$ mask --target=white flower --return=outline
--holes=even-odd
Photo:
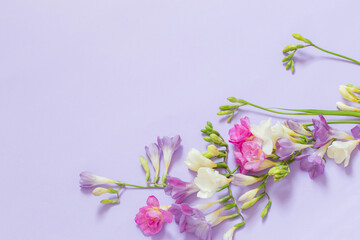
[[[235,227],[233,227],[229,229],[223,236],[222,240],[233,240],[233,236],[236,229],[238,228]]]
[[[275,146],[276,141],[280,138],[286,138],[291,139],[291,135],[294,135],[295,133],[294,131],[283,125],[279,122],[278,122],[273,126],[272,125],[271,130],[272,140]]]
[[[231,180],[222,175],[217,171],[215,171],[210,168],[204,167],[200,167],[197,172],[197,176],[194,180],[195,185],[201,190],[196,195],[200,198],[209,198],[213,196],[218,188],[223,186],[229,183]]]
[[[358,102],[359,99],[358,98],[352,91],[356,90],[354,89],[356,88],[346,86],[344,85],[340,85],[339,88],[340,93],[344,99],[345,99],[352,102]],[[356,92],[358,92],[357,90]]]
[[[272,152],[274,144],[273,139],[271,132],[272,119],[270,118],[267,120],[261,121],[259,125],[251,125],[251,133],[257,137],[263,140],[262,149],[265,154],[270,155]]]
[[[196,149],[193,148],[188,152],[186,160],[184,163],[188,166],[189,169],[194,171],[198,171],[198,169],[202,167],[213,168],[217,166],[216,163],[215,163],[209,159],[203,156],[201,152]]]
[[[336,163],[339,164],[343,162],[344,162],[344,166],[347,167],[349,163],[350,157],[350,155],[352,152],[356,147],[360,141],[360,140],[350,140],[345,142],[339,141],[334,141],[329,147],[327,151],[327,154],[329,158],[333,158]]]
[[[260,177],[256,177],[242,174],[238,173],[233,175],[232,184],[239,186],[247,186],[255,183],[263,179]]]
[[[82,172],[80,175],[80,186],[83,188],[90,188],[95,186],[100,185],[111,183],[115,183],[117,182],[113,180],[105,177],[95,175],[95,174],[88,172]]]
[[[346,104],[342,102],[337,102],[336,105],[337,106],[339,110],[346,111],[354,111],[359,112],[360,110],[359,108],[353,107]]]
[[[247,202],[253,199],[256,195],[259,190],[260,189],[256,188],[251,190],[250,190],[245,193],[239,197],[238,201],[241,202]]]

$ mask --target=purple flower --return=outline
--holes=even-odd
[[[181,142],[181,137],[178,135],[175,136],[170,138],[166,136],[162,138],[158,137],[157,139],[159,147],[162,149],[164,162],[165,164],[165,170],[163,178],[163,182],[167,181],[166,180],[166,177],[168,170],[173,154],[178,148]]]
[[[188,204],[184,203],[182,204],[174,204],[169,208],[169,212],[171,212],[174,216],[176,223],[178,223],[180,228],[180,232],[186,232],[193,233],[201,240],[212,240],[211,225],[206,220],[204,214],[198,209],[190,207]]]
[[[148,146],[145,146],[145,150],[149,159],[150,159],[155,171],[155,175],[154,182],[157,182],[159,173],[160,152],[160,149],[158,145],[154,143],[153,143]]]
[[[311,179],[313,179],[320,175],[324,173],[324,169],[325,167],[323,158],[325,154],[330,143],[327,144],[321,147],[311,154],[306,154],[295,157],[296,160],[301,160],[300,165],[301,169],[308,172]]]
[[[333,139],[347,139],[351,138],[349,135],[339,130],[333,128],[328,125],[324,117],[320,114],[319,116],[320,120],[312,119],[314,125],[313,134],[315,141],[314,148],[318,148],[324,145]]]
[[[360,139],[360,125],[356,125],[355,127],[351,129],[351,132],[355,139]],[[357,145],[359,146],[357,146],[360,151],[360,144]]]
[[[296,121],[292,120],[286,120],[285,123],[286,126],[295,132],[299,134],[307,136],[311,136],[311,133],[310,133],[300,124]]]
[[[116,183],[116,181],[109,179],[105,177],[98,176],[92,173],[88,172],[83,172],[81,173],[80,174],[80,187],[85,188],[90,188],[95,186],[100,185],[111,183]]]
[[[310,147],[313,145],[301,144],[292,142],[290,139],[285,138],[282,138],[278,139],[275,145],[276,145],[276,149],[275,153],[282,159],[284,159],[288,157],[296,151],[299,151],[308,147]]]
[[[168,184],[165,188],[164,190],[166,194],[171,196],[174,199],[176,199],[176,203],[178,204],[183,202],[185,198],[186,198],[192,194],[199,191],[199,188],[192,182],[185,182],[177,178],[168,176]]]

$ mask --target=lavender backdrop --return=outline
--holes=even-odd
[[[341,99],[337,89],[339,84],[348,83],[358,84],[360,66],[330,57],[312,48],[301,50],[296,59],[296,75],[286,71],[281,63],[283,46],[296,42],[290,37],[293,32],[301,33],[323,47],[360,59],[359,1],[219,1],[159,0],[155,1],[91,0],[1,0],[0,5],[0,178],[2,195],[0,199],[0,239],[24,239],[152,239],[156,240],[179,239],[195,239],[190,235],[180,234],[175,223],[167,224],[159,234],[149,238],[144,236],[134,222],[134,216],[150,194],[157,196],[163,205],[173,203],[161,190],[149,191],[127,190],[121,198],[121,204],[112,207],[100,205],[101,197],[95,197],[78,188],[78,174],[85,170],[132,183],[143,184],[143,173],[137,158],[144,153],[144,146],[154,141],[157,136],[181,134],[183,141],[181,150],[175,155],[170,174],[190,181],[193,176],[182,162],[191,147],[206,149],[199,130],[209,119],[225,136],[230,126],[216,115],[218,105],[225,104],[228,96],[240,97],[266,106],[318,108],[334,109],[336,101]],[[359,236],[360,166],[360,154],[355,154],[347,170],[331,161],[326,164],[326,174],[313,181],[294,164],[291,175],[269,188],[274,203],[265,221],[259,217],[264,201],[244,213],[247,218],[246,227],[236,233],[236,239],[336,239],[355,239]],[[255,123],[269,116],[248,108],[241,114],[248,115]],[[229,221],[215,229],[214,239],[221,239],[222,234],[237,222]]]

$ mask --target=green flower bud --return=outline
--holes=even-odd
[[[211,132],[212,132],[212,128],[208,126],[205,126],[205,129]]]
[[[228,204],[224,205],[225,210],[228,210],[234,208],[236,205],[236,203],[231,203],[233,204]]]
[[[233,113],[235,112],[231,110],[227,110],[225,111],[221,111],[216,114],[218,115],[228,115]]]
[[[291,67],[292,61],[293,60],[289,61],[286,65],[286,69],[289,69]]]
[[[202,138],[204,139],[204,140],[208,142],[213,142],[212,138],[208,136]]]
[[[114,200],[104,199],[103,201],[102,199],[100,203],[105,204],[114,204],[119,203],[119,200]]]
[[[296,47],[297,49],[306,47],[303,45],[296,45]]]
[[[213,156],[210,152],[206,151],[201,153],[203,154],[202,155],[207,158],[209,158],[209,159],[213,157]]]
[[[217,165],[216,168],[228,168],[228,165],[222,162],[219,162],[215,164]]]
[[[214,134],[210,134],[210,138],[214,141],[213,142],[217,143],[221,143],[222,141],[219,137],[218,135]]]
[[[287,55],[287,56],[283,58],[282,62],[286,62],[286,61],[290,60],[293,55],[291,54]]]
[[[294,33],[295,34],[292,34],[293,37],[298,40],[302,41],[306,40],[305,39],[302,35]]]
[[[264,197],[265,193],[263,193],[256,196],[256,197],[244,203],[241,207],[241,209],[247,209],[254,205],[255,203],[263,197]]]
[[[213,127],[212,123],[209,121],[207,121],[207,125],[212,129]]]
[[[262,219],[263,218],[267,215],[268,211],[269,207],[270,209],[271,204],[271,200],[269,200],[269,201],[263,210],[261,214]]]
[[[312,44],[312,42],[308,39],[304,39],[303,41],[308,44]]]
[[[141,164],[143,167],[145,171],[146,175],[145,178],[146,176],[146,181],[148,181],[150,177],[148,162],[146,158],[142,156],[140,156],[140,160]]]
[[[234,97],[228,97],[227,100],[234,103],[237,102],[238,99]]]
[[[220,203],[223,203],[231,199],[231,196],[226,196],[220,199],[219,200]]]
[[[235,225],[233,226],[238,229],[239,228],[245,225],[245,222],[240,222],[242,223],[239,223]]]
[[[293,51],[297,49],[296,46],[297,45],[291,44],[287,46],[283,49],[283,53],[290,52],[288,51]]]

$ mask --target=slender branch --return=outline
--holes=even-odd
[[[313,44],[312,45],[312,46],[322,51],[336,56],[349,60],[358,64],[360,64],[360,62],[354,59],[338,54],[324,49],[317,46]]]

